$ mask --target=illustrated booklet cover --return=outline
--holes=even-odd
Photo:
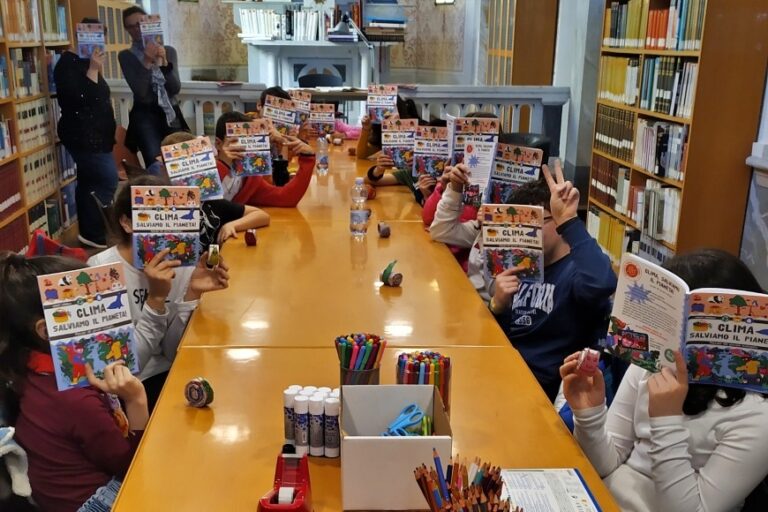
[[[412,172],[415,138],[415,131],[418,125],[418,119],[412,119],[388,118],[382,121],[382,151],[393,160],[395,167],[400,170]]]
[[[512,191],[529,181],[533,181],[539,179],[542,162],[543,153],[541,149],[498,143],[496,151],[496,156],[487,189],[487,200],[491,203],[508,203]]]
[[[95,50],[98,49],[103,53],[105,50],[105,41],[104,28],[102,24],[85,24],[81,23],[76,25],[78,56],[84,59],[89,59]]]
[[[164,42],[162,28],[161,19],[159,15],[146,15],[140,23],[140,27],[142,42],[145,49],[149,44],[154,44],[158,46],[163,46]]]
[[[367,107],[368,115],[371,121],[380,123],[387,117],[398,114],[397,103],[398,85],[379,85],[373,84],[368,86]]]
[[[86,363],[90,364],[97,376],[102,376],[104,367],[121,359],[133,374],[139,371],[138,361],[134,347],[134,331],[127,299],[123,263],[112,263],[66,272],[38,276],[38,283],[54,366],[57,386],[60,391],[88,385],[85,368]]]
[[[313,103],[310,107],[310,124],[314,126],[321,135],[325,135],[332,134],[335,129],[335,104],[329,104]]]
[[[493,278],[505,270],[517,267],[520,271],[517,275],[521,280],[536,281],[543,281],[543,259],[542,244],[543,208],[539,206],[500,204],[483,204],[481,208],[482,228],[482,251],[486,278]]]
[[[295,123],[301,125],[309,120],[311,109],[311,102],[312,94],[310,91],[298,90],[294,89],[289,91],[289,95],[290,95],[294,105],[296,118]]]
[[[234,160],[231,172],[236,176],[272,176],[272,160],[269,135],[272,127],[271,121],[267,119],[257,119],[252,121],[226,124],[226,134],[228,138],[237,138],[237,144],[245,148],[245,154],[242,159]]]
[[[422,174],[428,174],[438,180],[442,175],[446,167],[450,164],[451,156],[448,137],[448,131],[446,127],[424,126],[416,126],[415,135],[413,171],[413,176],[417,177]]]
[[[689,382],[747,389],[763,393],[768,392],[768,295],[733,290],[709,288],[690,290],[683,280],[661,267],[632,254],[625,254],[621,261],[620,273],[606,343],[606,351],[655,373],[665,366],[675,368],[673,351],[681,350],[688,366]]]
[[[223,189],[217,169],[213,146],[208,138],[204,136],[200,136],[192,140],[162,147],[161,150],[169,178],[174,185],[181,186],[192,186],[199,187],[202,201],[223,198]]]
[[[289,135],[293,136],[298,135],[299,127],[296,110],[293,100],[286,99],[270,95],[266,95],[262,118],[271,120],[274,127],[281,135]]]
[[[501,469],[501,476],[503,483],[501,500],[509,499],[513,507],[517,507],[525,511],[600,512],[601,510],[580,472],[574,468],[546,468],[542,469]]]
[[[132,186],[131,192],[133,239],[133,258],[135,267],[141,269],[160,252],[165,249],[171,250],[167,258],[181,261],[181,266],[193,266],[197,263],[200,252],[200,189],[196,187],[168,186]]]
[[[456,117],[448,115],[446,118],[452,157],[452,165],[463,163],[468,167],[470,174],[469,178],[470,182],[469,186],[465,187],[463,203],[479,207],[493,167],[496,154],[496,147],[498,142],[499,120],[490,118],[476,118]]]

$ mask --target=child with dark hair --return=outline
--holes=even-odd
[[[451,184],[438,205],[437,213],[430,229],[431,237],[435,240],[471,248],[468,265],[468,275],[474,286],[489,303],[489,307],[515,348],[519,351],[551,401],[556,397],[560,381],[558,367],[564,356],[574,351],[594,344],[604,333],[610,308],[610,297],[616,288],[616,277],[608,259],[577,216],[579,193],[572,183],[563,179],[561,167],[557,161],[554,178],[546,165],[542,166],[545,179],[527,183],[513,192],[509,204],[535,205],[544,207],[543,234],[544,281],[540,282],[523,282],[517,276],[518,269],[508,269],[486,284],[482,270],[483,262],[479,247],[480,221],[459,223],[457,210],[461,208],[461,194],[464,186],[469,183],[468,168],[463,164],[450,168],[449,176]]]
[[[122,479],[130,464],[149,417],[146,394],[142,384],[120,361],[105,367],[103,379],[96,377],[90,367],[85,366],[90,387],[72,389],[65,392],[58,391],[37,280],[39,275],[77,270],[85,267],[81,261],[55,256],[27,258],[8,252],[0,255],[0,402],[9,412],[17,440],[27,453],[29,462],[28,472],[34,500],[42,511],[76,512],[85,504],[87,510],[108,510],[115,498]],[[117,399],[110,396],[115,394],[125,405],[124,411]]]
[[[243,158],[245,152],[243,147],[239,146],[236,139],[226,137],[226,124],[233,122],[247,122],[253,119],[240,112],[232,111],[221,115],[216,124],[216,146],[218,153],[217,166],[224,190],[225,198],[238,203],[261,207],[295,207],[304,195],[312,178],[315,162],[314,150],[307,144],[296,137],[280,135],[275,129],[270,135],[270,139],[279,152],[283,152],[289,158],[298,157],[298,172],[285,186],[279,187],[267,182],[262,176],[240,177],[234,176],[231,170],[234,161]]]
[[[136,349],[141,370],[140,376],[146,388],[151,411],[161,391],[182,336],[193,311],[197,308],[199,300],[203,293],[227,288],[229,279],[228,267],[221,256],[219,266],[212,270],[205,267],[206,254],[202,255],[197,266],[181,267],[178,260],[168,259],[169,249],[161,250],[141,271],[133,266],[131,186],[158,186],[167,185],[167,180],[153,176],[142,176],[121,184],[114,200],[111,223],[113,231],[118,238],[116,245],[90,258],[88,263],[93,266],[114,262],[123,262],[132,318],[135,328]]]
[[[682,355],[675,351],[676,370],[665,368],[660,372],[653,374],[635,365],[630,365],[609,410],[605,405],[605,385],[600,370],[590,377],[576,371],[578,352],[568,356],[560,369],[565,396],[573,411],[575,427],[574,435],[622,509],[643,512],[670,510],[678,512],[740,510],[745,498],[768,473],[768,399],[757,393],[705,384],[689,384],[687,367]],[[692,288],[724,288],[762,293],[761,287],[744,263],[734,256],[719,250],[705,249],[671,258],[663,266],[680,277]]]

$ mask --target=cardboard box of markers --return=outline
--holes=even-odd
[[[341,436],[341,478],[342,504],[344,510],[419,510],[424,508],[424,498],[418,486],[414,482],[414,468],[433,459],[433,448],[442,454],[452,454],[452,433],[449,418],[440,395],[435,386],[427,385],[357,385],[342,387],[342,409],[340,422]],[[382,436],[383,431],[411,404],[418,406],[427,416],[431,415],[433,436]]]

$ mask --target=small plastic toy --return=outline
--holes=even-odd
[[[189,405],[198,408],[203,408],[213,402],[214,396],[213,388],[205,378],[201,377],[195,377],[186,384],[184,392],[186,400],[188,401]]]
[[[209,269],[214,269],[219,263],[219,251],[220,249],[218,244],[210,244],[208,248],[208,255],[206,263],[206,267]]]
[[[294,454],[282,453],[277,458],[273,489],[260,499],[258,506],[258,512],[280,511],[303,512],[312,512],[311,497],[311,489],[307,455],[299,456]]]
[[[580,352],[576,368],[578,372],[591,375],[597,370],[600,358],[600,353],[597,351],[589,348],[585,348]]]
[[[402,274],[398,273],[393,273],[394,267],[398,260],[395,260],[388,264],[388,265],[380,275],[380,279],[384,284],[385,286],[394,287],[398,287],[401,285],[403,278]]]
[[[245,233],[244,239],[247,246],[256,246],[257,244],[257,236],[256,229],[248,229]]]
[[[383,222],[378,222],[377,226],[379,237],[384,238],[389,238],[391,234],[391,230],[389,225],[387,223]]]

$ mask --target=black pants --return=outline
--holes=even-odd
[[[144,385],[148,401],[148,407],[150,414],[151,414],[156,404],[164,385],[168,375],[168,371],[163,373],[153,376],[142,381]]]
[[[179,131],[190,131],[178,106],[174,106],[177,116],[172,126],[168,125],[164,112],[159,106],[134,106],[129,115],[129,124],[126,135],[126,145],[132,152],[140,151],[146,168],[151,165],[161,153],[161,140],[170,134]]]

